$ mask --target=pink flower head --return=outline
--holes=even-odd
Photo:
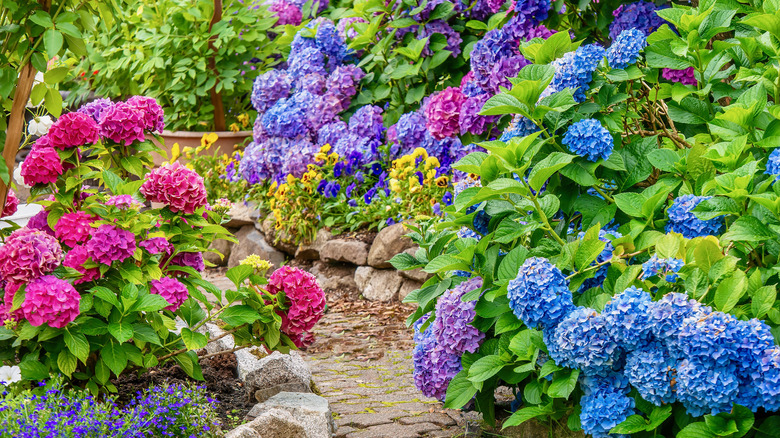
[[[693,67],[688,67],[688,68],[680,70],[665,68],[662,71],[662,77],[672,82],[678,82],[684,85],[696,85],[698,82],[695,77]]]
[[[138,108],[125,102],[117,102],[106,109],[101,116],[99,124],[101,135],[110,139],[116,143],[120,144],[129,145],[134,141],[144,141],[144,129],[146,122],[144,113]]]
[[[99,129],[97,124],[93,118],[86,114],[78,112],[71,112],[63,115],[52,125],[47,134],[50,144],[54,147],[62,150],[87,145],[96,143],[99,139]]]
[[[136,249],[135,236],[132,232],[120,229],[111,225],[105,224],[97,228],[92,230],[92,236],[86,245],[89,256],[96,262],[108,265],[115,261],[123,261],[132,256]]]
[[[431,98],[425,108],[425,115],[427,120],[426,126],[431,133],[433,137],[439,140],[458,134],[460,129],[459,122],[459,117],[462,105],[466,98],[459,88],[454,87],[450,87],[430,97]]]
[[[130,209],[137,210],[141,208],[142,204],[134,199],[131,195],[116,195],[109,198],[104,204],[114,206],[122,210],[126,210]]]
[[[176,269],[171,267],[177,266],[190,267],[196,271],[201,272],[205,270],[205,263],[201,252],[182,252],[173,257],[169,264],[169,269],[176,272]],[[181,276],[188,276],[188,274],[180,270],[177,274]]]
[[[164,203],[175,213],[181,211],[187,214],[191,214],[197,209],[203,206],[207,203],[206,191],[202,177],[195,172],[176,162],[152,170],[147,176],[139,191],[150,201]]]
[[[296,26],[300,25],[302,21],[302,12],[297,6],[284,0],[274,0],[271,4],[268,10],[274,13],[278,18],[276,25],[280,26],[290,24]]]
[[[63,172],[62,162],[58,154],[54,148],[50,147],[40,147],[32,149],[21,165],[21,174],[26,185],[31,186],[38,184],[47,184],[56,182],[58,178]]]
[[[155,237],[143,241],[139,243],[139,246],[146,250],[151,254],[163,254],[170,255],[174,250],[173,246],[169,242],[166,238],[162,237]]]
[[[64,214],[59,220],[55,226],[55,235],[61,242],[69,247],[74,248],[88,239],[92,231],[91,224],[97,219],[86,212],[80,211],[75,211],[77,212]]]
[[[27,226],[28,228],[43,231],[49,235],[54,236],[55,234],[48,224],[48,218],[49,212],[45,208],[29,219]]]
[[[162,108],[154,98],[143,96],[134,96],[125,101],[131,106],[135,108],[141,112],[143,116],[143,121],[144,129],[156,132],[162,132],[165,124],[164,119],[164,113]]]
[[[98,268],[85,268],[84,263],[88,261],[89,257],[87,249],[85,245],[76,245],[72,250],[67,253],[63,262],[64,266],[74,269],[82,274],[82,276],[74,281],[74,284],[79,284],[96,280],[102,277]]]
[[[47,133],[37,139],[33,145],[31,146],[31,150],[33,150],[37,148],[48,147],[52,147],[52,143]]]
[[[279,312],[282,319],[282,325],[281,330],[293,339],[301,339],[302,335],[312,329],[324,312],[326,305],[324,292],[313,275],[298,268],[288,266],[284,266],[276,271],[270,276],[267,290],[274,295],[281,291],[284,292],[289,306],[286,312]]]
[[[19,199],[15,195],[14,191],[9,189],[5,205],[0,211],[0,218],[5,217],[11,216],[15,214],[18,208],[19,203]]]
[[[174,312],[185,302],[189,295],[186,286],[176,279],[168,277],[163,277],[159,280],[152,280],[150,284],[150,292],[161,296],[171,305],[164,309]]]
[[[42,231],[26,228],[22,228],[10,234],[0,249],[0,276],[3,280],[24,283],[52,271],[58,267],[62,258],[62,249],[55,238]]]
[[[3,302],[0,306],[0,324],[4,321],[11,318],[18,320],[20,320],[24,318],[23,314],[20,309],[12,313],[11,309],[13,306],[13,298],[20,287],[21,283],[10,281],[11,282],[0,281],[0,288],[4,288]]]
[[[25,318],[34,326],[39,326],[45,323],[54,328],[62,328],[77,318],[79,311],[80,295],[70,283],[50,275],[46,275],[27,283],[25,298],[21,308]]]

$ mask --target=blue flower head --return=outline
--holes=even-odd
[[[621,350],[620,346],[608,330],[605,318],[592,309],[583,307],[578,307],[567,315],[558,325],[545,342],[547,344],[550,356],[558,365],[581,369],[586,375],[606,375],[612,371],[620,357]]]
[[[580,416],[583,431],[595,438],[602,438],[614,436],[609,434],[610,430],[622,422],[634,412],[634,400],[628,396],[630,388],[625,377],[617,373],[609,373],[603,377],[597,376],[586,376],[581,379],[581,385],[585,394],[580,401],[582,409]]]
[[[578,102],[582,102],[586,99],[585,92],[589,87],[589,85],[592,80],[592,76],[605,54],[604,48],[596,44],[591,44],[579,47],[575,52],[566,53],[563,57],[556,60],[551,64],[555,67],[556,72],[548,88],[549,92],[554,92],[561,91],[566,88],[570,88],[574,90],[574,99]]]
[[[677,281],[678,277],[677,272],[686,264],[683,260],[674,258],[664,259],[660,259],[657,255],[653,255],[647,262],[643,263],[642,268],[643,272],[641,278],[646,279],[658,275],[665,275],[665,280],[670,283],[673,283]]]
[[[712,312],[710,308],[701,305],[698,301],[691,299],[685,293],[669,293],[656,302],[650,310],[651,314],[653,333],[656,339],[663,343],[673,356],[679,357],[681,353],[679,342],[679,335],[684,322],[687,318],[703,316]]]
[[[568,287],[568,283],[559,269],[544,258],[533,257],[526,260],[520,268],[515,279],[511,280],[508,285],[508,297],[510,301],[509,305],[515,315],[531,328],[541,327],[553,327],[573,309],[572,294]]]
[[[640,52],[643,48],[647,46],[646,38],[643,32],[634,28],[621,32],[607,51],[606,55],[610,67],[616,69],[624,69],[630,65],[636,63]]]
[[[629,351],[643,347],[652,340],[652,325],[653,321],[649,315],[654,303],[649,293],[632,286],[621,293],[613,297],[611,301],[607,303],[602,313],[608,330],[614,339],[625,349]]]
[[[775,148],[769,156],[767,161],[765,173],[771,175],[775,176],[775,181],[780,180],[780,148]]]
[[[666,228],[667,232],[677,232],[690,239],[696,237],[712,235],[718,235],[723,226],[724,218],[721,216],[707,220],[702,220],[696,217],[691,211],[701,202],[712,197],[689,195],[684,195],[674,199],[674,201],[667,211],[669,218]]]
[[[516,137],[524,137],[540,130],[530,119],[520,115],[515,115],[512,120],[503,133],[500,138],[501,141],[506,142]]]
[[[584,119],[571,125],[565,134],[562,143],[568,146],[572,152],[594,162],[600,159],[608,159],[612,152],[614,143],[611,135],[607,129],[603,127],[599,121],[594,119]]]
[[[616,9],[612,13],[615,18],[610,25],[610,38],[615,39],[619,34],[625,30],[635,28],[648,35],[659,28],[665,22],[661,17],[657,15],[656,11],[669,7],[669,5],[657,6],[652,2],[639,1],[633,3],[621,5]]]
[[[677,364],[664,345],[658,342],[652,342],[627,354],[624,373],[633,387],[637,389],[642,398],[658,406],[662,404],[675,402],[675,397],[673,387],[674,371]]]
[[[485,235],[489,233],[488,226],[491,219],[490,215],[483,210],[479,210],[481,211],[477,212],[473,220],[473,225],[475,230],[480,234]]]
[[[517,0],[515,4],[515,10],[519,19],[522,21],[526,21],[536,25],[547,18],[550,8],[550,0]]]

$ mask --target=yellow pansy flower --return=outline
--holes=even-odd
[[[169,162],[172,163],[176,161],[180,157],[181,153],[180,146],[178,143],[174,143],[171,150],[171,154]]]
[[[211,132],[211,133],[204,134],[201,139],[201,146],[207,149],[217,141],[219,137],[216,133]]]
[[[248,126],[249,121],[249,117],[248,114],[244,113],[243,113],[238,116],[237,117],[238,122],[244,127]]]
[[[449,179],[448,177],[443,175],[437,178],[436,178],[435,182],[438,187],[442,187],[445,188],[447,187],[449,183]]]
[[[440,163],[438,159],[437,158],[433,156],[429,156],[425,161],[425,168],[427,169],[440,167]]]
[[[428,159],[428,154],[426,150],[421,147],[419,147],[414,150],[413,154],[413,158],[415,159],[419,157],[423,157],[424,159]]]
[[[322,146],[321,147],[319,151],[320,152],[324,154],[328,154],[326,153],[330,152],[331,148],[330,144],[326,144]]]

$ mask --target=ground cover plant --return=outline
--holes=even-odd
[[[546,424],[559,423],[594,436],[776,436],[780,395],[780,304],[777,300],[777,173],[775,143],[776,72],[772,66],[777,55],[776,5],[707,1],[695,7],[678,5],[655,12],[666,23],[652,33],[629,27],[617,33],[609,46],[572,42],[566,34],[522,46],[522,52],[535,63],[521,69],[511,88],[485,102],[483,115],[514,114],[513,122],[500,140],[481,143],[488,153],[474,152],[453,166],[474,176],[456,184],[456,198],[441,220],[420,224],[411,235],[421,248],[415,255],[397,255],[393,264],[400,269],[422,268],[436,275],[405,299],[419,306],[407,322],[415,327],[415,380],[422,393],[442,399],[449,408],[472,404],[491,422],[495,417],[493,388],[507,385],[516,391],[515,411],[503,424],[508,427],[535,418]]]

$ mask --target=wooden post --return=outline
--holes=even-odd
[[[214,107],[214,115],[215,131],[226,131],[226,124],[225,113],[221,93],[217,92],[216,89],[218,81],[209,92],[211,101]],[[222,0],[214,0],[214,9],[209,28],[210,33],[213,26],[222,19],[222,8],[223,10]],[[208,61],[209,65],[209,69],[213,74],[218,75],[214,55],[210,56]],[[210,50],[216,52],[216,48],[213,44],[215,37],[211,37],[209,41],[209,46]]]
[[[23,68],[18,81],[14,96],[14,98],[6,135],[6,139],[3,151],[3,158],[9,171],[9,185],[0,179],[0,212],[4,208],[6,201],[11,179],[15,169],[15,161],[21,140],[24,127],[25,117],[25,107],[30,97],[31,89],[35,79],[36,71],[32,64],[28,63]]]

